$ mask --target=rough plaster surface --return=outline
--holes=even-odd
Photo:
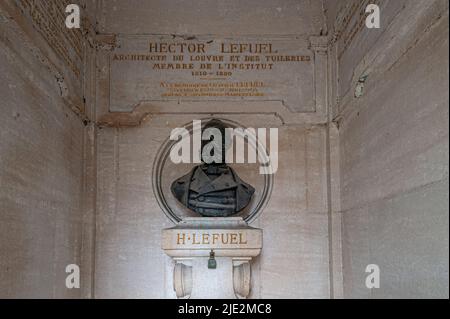
[[[77,42],[82,56],[84,46],[75,35],[64,31],[64,22],[54,15],[61,7],[61,3],[38,3],[37,7],[27,6],[32,2],[14,1],[3,1],[0,6],[0,69],[2,85],[0,89],[0,110],[2,115],[0,119],[0,298],[78,298],[90,295],[90,265],[84,256],[89,255],[89,246],[86,241],[92,221],[83,213],[86,208],[84,198],[87,189],[85,175],[87,164],[85,152],[86,141],[92,141],[81,119],[74,112],[81,113],[85,107],[78,102],[82,100],[82,74],[69,69],[60,51],[55,50],[56,41],[64,42],[65,48],[71,55],[75,49],[69,45],[71,41]],[[82,289],[68,290],[65,285],[66,275],[65,269],[68,264],[81,265]],[[51,22],[58,25],[53,31],[54,39],[43,33]],[[18,8],[24,9],[26,14],[19,13]],[[80,59],[76,67],[83,67]]]
[[[83,124],[61,101],[56,83],[54,87],[41,88],[38,84],[43,84],[39,74],[43,70],[38,68],[23,68],[24,61],[9,51],[1,41],[0,49],[1,99],[0,108],[2,115],[0,119],[1,134],[0,145],[0,297],[7,298],[23,297],[44,298],[79,297],[79,290],[68,291],[65,286],[65,265],[81,262],[81,224],[82,178]]]
[[[448,7],[439,13],[441,17],[428,29],[415,34],[416,39],[410,49],[396,61],[389,61],[393,65],[388,70],[370,75],[362,97],[358,99],[351,98],[345,107],[348,111],[340,123],[341,206],[343,217],[343,263],[344,297],[349,298],[448,298],[448,101]],[[365,266],[374,263],[381,267],[381,288],[370,291],[365,286]]]
[[[272,1],[264,0],[236,1],[238,0],[226,1],[191,0],[187,1],[177,0],[173,1],[153,0],[149,1],[131,0],[102,0],[98,16],[99,32],[104,33],[129,34],[163,34],[196,35],[203,34],[228,35],[320,35],[325,27],[323,15],[322,1],[294,0],[278,0]]]

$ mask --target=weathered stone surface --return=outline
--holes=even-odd
[[[236,35],[319,35],[325,31],[325,22],[323,17],[322,1],[266,0],[253,0],[242,2],[237,0],[225,1],[192,0],[188,1],[177,0],[168,2],[157,0],[143,2],[139,0],[115,0],[113,1],[105,1],[97,17],[99,25],[99,32],[104,33],[127,34],[133,35],[140,34],[163,34],[194,35],[207,34],[231,36]]]
[[[13,49],[19,50],[23,49],[32,51],[32,55],[47,67],[47,71],[53,75],[59,87],[60,94],[68,106],[83,117],[87,110],[84,101],[84,73],[85,63],[88,56],[87,51],[88,45],[84,34],[92,31],[92,24],[87,15],[85,16],[83,10],[81,28],[68,29],[65,24],[65,7],[72,2],[67,0],[59,1],[22,0],[6,0],[0,6],[0,10],[26,37],[25,43],[13,39],[10,44]],[[88,12],[93,6],[91,0],[81,0],[77,3]]]
[[[91,282],[91,263],[87,262],[93,237],[89,235],[92,228],[92,214],[84,214],[88,209],[83,198],[89,187],[85,185],[85,169],[88,165],[85,146],[92,145],[92,139],[82,121],[73,111],[81,114],[84,110],[82,91],[84,47],[80,32],[65,32],[64,27],[63,3],[28,1],[3,1],[0,5],[0,75],[1,79],[0,134],[0,298],[78,298],[90,296]],[[65,287],[66,267],[69,263],[81,266],[82,288],[70,290]]]
[[[343,217],[343,262],[344,296],[348,298],[448,298],[448,194],[448,102],[448,4],[441,1],[415,2],[410,1],[392,21],[391,29],[380,35],[376,46],[371,50],[367,49],[362,63],[371,71],[365,85],[363,95],[358,99],[354,98],[351,91],[342,101],[339,109],[344,111],[339,114],[340,140],[341,206]],[[381,266],[381,288],[370,291],[365,286],[365,267],[372,263]],[[339,64],[342,74],[362,71],[361,67],[355,67],[353,62]],[[351,44],[342,55],[353,56],[362,54]],[[388,32],[401,34],[408,46],[397,36],[390,42],[385,42]],[[358,35],[353,41],[363,41],[364,35]],[[373,58],[372,50],[377,52],[378,56]],[[382,2],[386,5],[396,5]],[[401,27],[400,32],[395,27]]]
[[[81,216],[83,171],[82,166],[84,125],[61,100],[56,83],[53,87],[46,84],[50,81],[45,72],[37,63],[31,68],[24,68],[23,60],[12,52],[0,40],[0,65],[1,82],[0,125],[1,129],[0,152],[0,295],[4,298],[30,298],[81,297],[79,290],[69,290],[65,288],[65,267],[69,264],[80,264],[81,260],[80,254],[82,221]]]

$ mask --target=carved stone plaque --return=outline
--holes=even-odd
[[[314,67],[315,54],[309,47],[309,41],[302,38],[278,38],[274,39],[258,38],[221,39],[204,37],[140,36],[125,36],[117,38],[116,46],[109,54],[110,76],[110,112],[130,112],[141,103],[161,101],[279,101],[295,112],[315,112]]]
[[[212,217],[208,218],[200,217],[198,218],[187,218],[175,227],[163,230],[162,239],[162,248],[167,251],[180,251],[178,256],[202,255],[207,256],[212,248],[217,251],[217,256],[230,256],[229,251],[239,249],[246,252],[250,256],[258,255],[262,247],[262,230],[250,227],[239,217],[217,218]],[[196,252],[186,252],[193,249]]]

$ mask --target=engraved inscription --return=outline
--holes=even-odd
[[[264,100],[281,101],[294,109],[297,102],[302,100],[302,107],[307,111],[315,111],[314,90],[314,53],[310,50],[308,41],[296,39],[260,39],[256,40],[242,39],[223,39],[195,38],[191,40],[163,37],[149,36],[127,37],[118,37],[117,47],[110,53],[110,111],[130,111],[143,101],[189,100],[193,101],[210,100]]]
[[[176,236],[176,244],[179,245],[243,245],[247,244],[246,234],[243,232],[231,232],[233,233],[225,232],[198,233],[192,232],[179,232]]]

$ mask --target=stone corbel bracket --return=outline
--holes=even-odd
[[[175,263],[173,277],[173,288],[178,299],[189,299],[191,295],[193,286],[192,265],[192,259],[188,258],[175,258]],[[233,258],[232,265],[233,263],[233,287],[237,299],[245,299],[249,296],[251,287],[251,268],[250,264],[251,258]]]
[[[250,264],[251,258],[234,258],[233,261],[233,285],[235,294],[238,299],[246,299],[250,293],[251,275],[251,269]]]
[[[175,258],[175,264],[173,276],[173,287],[176,294],[177,298],[182,299],[189,299],[191,295],[192,291],[192,282],[193,284],[192,275],[192,263],[191,259],[181,258]]]

